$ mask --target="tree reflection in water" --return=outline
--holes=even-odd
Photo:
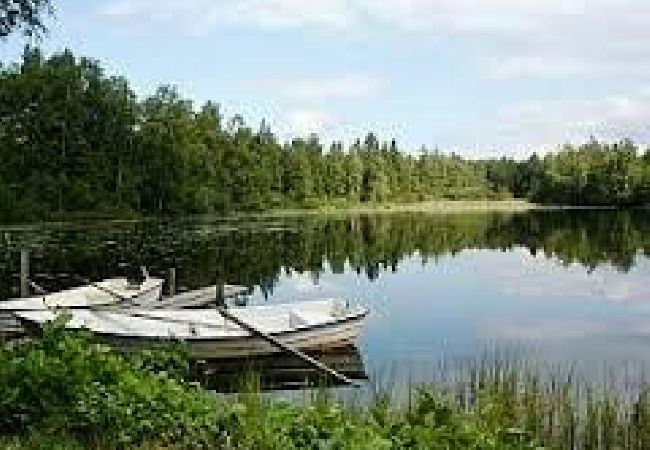
[[[502,251],[521,246],[533,254],[540,252],[558,259],[566,264],[577,263],[592,269],[602,264],[609,264],[624,272],[632,267],[639,252],[650,255],[650,214],[645,210],[538,210],[524,213],[421,214],[411,213],[364,215],[308,215],[296,217],[253,217],[242,219],[208,218],[178,221],[100,222],[0,228],[0,295],[4,298],[18,294],[19,251],[27,248],[30,252],[32,277],[52,289],[60,288],[67,274],[97,279],[116,275],[124,263],[147,266],[152,273],[163,275],[168,268],[177,267],[179,287],[194,288],[213,284],[217,278],[270,292],[283,271],[310,272],[316,279],[327,266],[335,273],[343,272],[347,267],[373,280],[384,270],[398,271],[401,259],[417,254],[425,263],[444,255],[453,255],[468,249],[488,249]]]

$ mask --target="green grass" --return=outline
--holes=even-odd
[[[318,390],[290,400],[262,394],[254,376],[246,378],[239,394],[226,396],[215,394],[185,380],[188,368],[181,348],[125,353],[96,343],[83,334],[65,332],[60,323],[45,330],[43,337],[1,346],[0,355],[0,448],[14,449],[112,449],[131,448],[154,449],[189,448],[287,450],[296,449],[386,449],[479,449],[494,450],[535,449],[650,449],[650,392],[640,378],[636,383],[592,383],[577,380],[572,370],[542,371],[533,365],[489,358],[468,366],[461,377],[457,372],[446,381],[410,387],[407,402],[392,402],[390,393],[380,392],[363,399],[336,398],[332,391]]]
[[[403,212],[428,213],[454,213],[492,211],[515,212],[526,211],[542,207],[528,201],[515,199],[501,200],[486,200],[438,200],[398,203],[340,203],[324,204],[308,208],[289,208],[272,210],[261,213],[262,215],[281,216],[286,216],[310,214],[366,214]]]
[[[356,202],[341,200],[336,200],[325,202],[314,202],[306,206],[286,207],[251,211],[233,209],[217,215],[222,218],[232,219],[254,217],[267,217],[300,216],[318,214],[327,214],[331,215],[391,213],[399,212],[408,213],[440,213],[444,214],[470,212],[521,212],[536,209],[575,209],[580,207],[539,205],[522,199],[506,199],[446,200],[442,199],[405,202]],[[128,212],[118,211],[105,213],[89,211],[61,214],[52,213],[37,220],[28,220],[6,223],[4,228],[16,227],[21,229],[28,226],[59,225],[82,222],[126,222],[153,219],[159,216],[141,214],[136,212]],[[191,217],[200,217],[213,218],[216,214],[198,214]],[[585,209],[595,209],[593,206]]]

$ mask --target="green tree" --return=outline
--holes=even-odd
[[[163,86],[147,98],[137,99],[125,78],[107,76],[97,60],[75,57],[69,50],[45,58],[38,49],[27,47],[21,62],[0,69],[0,212],[5,218],[18,219],[68,216],[72,213],[112,214],[118,212],[152,214],[212,213],[233,210],[257,210],[290,206],[317,206],[329,201],[366,202],[394,202],[415,200],[500,198],[513,196],[553,204],[630,206],[648,204],[650,188],[649,156],[629,140],[608,144],[592,139],[581,146],[566,146],[541,158],[536,155],[520,162],[511,158],[472,160],[424,148],[415,154],[398,147],[396,140],[381,141],[373,132],[345,147],[341,142],[332,143],[327,152],[317,135],[280,143],[264,120],[256,131],[238,115],[226,120],[214,102],[196,106],[171,86]]]
[[[52,13],[52,6],[50,0],[0,0],[0,39],[8,36],[12,33],[21,30],[25,35],[30,36],[34,35],[38,36],[46,31],[44,23],[44,16]]]
[[[302,205],[311,200],[314,192],[314,187],[311,161],[307,144],[303,139],[294,139],[290,145],[285,146],[283,154],[284,158],[284,192],[291,205]]]

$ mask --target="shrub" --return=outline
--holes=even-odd
[[[108,436],[118,445],[133,445],[151,439],[166,443],[197,445],[217,442],[223,437],[222,426],[224,414],[211,394],[182,380],[173,378],[165,368],[150,364],[150,358],[159,352],[134,354],[129,358],[105,345],[93,342],[85,334],[65,332],[61,321],[45,328],[42,337],[5,345],[0,352],[0,428],[17,435],[36,429],[51,433],[70,434],[87,440],[99,436]]]

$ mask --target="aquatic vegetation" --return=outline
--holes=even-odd
[[[190,382],[182,347],[123,352],[98,343],[82,333],[69,333],[59,323],[47,328],[39,338],[4,344],[0,350],[0,447],[12,449],[153,448],[288,449],[543,449],[650,449],[650,390],[642,383],[596,383],[578,379],[570,369],[561,372],[541,371],[532,365],[485,359],[470,365],[462,378],[455,374],[449,380],[412,387],[406,402],[395,403],[388,392],[376,393],[370,398],[351,400],[326,389],[315,390],[299,398],[286,399],[261,393],[256,376],[245,377],[238,395],[218,395]]]

